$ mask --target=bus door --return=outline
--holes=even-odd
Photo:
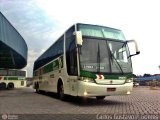
[[[70,94],[73,95],[77,95],[77,82],[78,78],[77,80],[78,76],[77,78],[78,74],[77,59],[77,54],[76,50],[77,52],[75,45],[76,44],[71,44],[70,48],[66,55],[67,72],[69,77],[68,76],[69,81],[67,82],[69,82],[70,90]]]
[[[66,43],[65,41],[66,49],[66,60],[67,70],[68,76],[68,80],[67,80],[69,84],[70,94],[73,95],[77,95],[77,78],[78,74],[77,61],[77,47],[76,43],[75,30],[75,26],[73,25],[66,33]]]
[[[70,86],[69,84],[70,88],[70,94],[74,96],[77,96],[78,89],[76,88],[78,88],[78,84],[77,83],[78,77],[76,76],[70,76],[69,79],[70,83],[69,81]]]

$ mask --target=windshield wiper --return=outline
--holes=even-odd
[[[111,60],[113,57],[119,67],[122,73],[123,74],[124,74],[123,70],[121,66],[117,60],[111,52]]]
[[[120,69],[123,75],[124,73],[121,66],[117,60],[114,56],[110,49],[108,44],[106,40],[106,42],[107,46],[109,51],[109,53],[111,57],[111,60],[113,58],[116,62]],[[105,37],[104,30],[103,28],[102,31],[101,31],[104,37]],[[122,47],[128,43],[126,41],[122,46]]]
[[[109,53],[111,57],[111,59],[114,59],[116,62],[123,75],[124,74],[122,67],[121,66],[115,57],[114,56],[110,49],[109,46],[108,46]],[[106,41],[107,42],[107,41]],[[108,45],[108,44],[107,45]]]
[[[125,41],[122,46],[121,48],[122,48],[127,45],[127,41]]]

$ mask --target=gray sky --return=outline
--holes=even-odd
[[[28,71],[28,76],[32,76],[33,64],[35,60],[41,54],[59,37],[63,34],[65,30],[75,23],[79,22],[93,24],[102,25],[115,28],[121,29],[124,33],[127,39],[133,39],[137,40],[141,53],[141,54],[132,58],[133,64],[133,70],[134,74],[141,74],[148,73],[153,74],[160,73],[158,66],[160,65],[160,58],[159,53],[160,49],[159,45],[160,37],[159,33],[160,23],[160,9],[158,0],[0,0],[0,10],[12,24],[19,32],[23,37],[27,43],[29,49],[28,54],[28,64],[25,69]]]

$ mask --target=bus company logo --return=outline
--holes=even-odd
[[[62,68],[63,63],[62,65],[62,59],[59,57],[58,61],[60,69],[61,68]]]
[[[104,79],[104,75],[98,74],[96,76],[97,78],[95,79],[99,80],[103,80]]]
[[[110,80],[110,84],[114,83],[112,82],[114,81]]]
[[[8,115],[6,114],[2,114],[2,116],[1,116],[3,120],[4,120],[8,119]]]

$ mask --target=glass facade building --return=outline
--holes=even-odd
[[[18,32],[10,23],[4,16],[0,11],[0,69],[21,69],[25,67],[27,63],[27,56],[28,48],[26,43],[22,36],[18,33]]]

